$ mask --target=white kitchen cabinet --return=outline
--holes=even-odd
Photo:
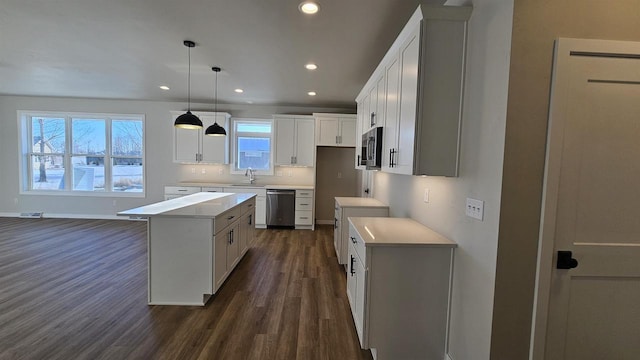
[[[419,6],[355,100],[362,105],[363,119],[377,112],[385,115],[382,122],[384,142],[382,171],[410,175],[457,176],[461,127],[467,23],[471,13],[471,7],[445,6]],[[380,77],[385,77],[385,92],[380,92]]]
[[[334,239],[334,246],[339,264],[347,265],[349,260],[348,253],[348,240],[349,234],[348,217],[389,217],[389,206],[373,198],[351,197],[335,197]]]
[[[201,187],[191,186],[164,186],[164,200],[169,200],[187,195],[193,194],[201,191]]]
[[[224,192],[229,193],[254,193],[257,195],[255,203],[255,208],[254,223],[256,228],[266,228],[266,189],[263,187],[237,186],[232,186],[223,188]]]
[[[300,166],[313,167],[315,162],[315,129],[313,116],[298,116],[274,115],[275,153],[274,164],[282,166]]]
[[[348,114],[314,113],[316,128],[316,146],[355,147],[357,142],[356,139],[356,115]]]
[[[296,229],[314,229],[314,191],[306,189],[299,189],[295,191],[295,217],[294,224]]]
[[[216,122],[226,130],[229,131],[229,124],[230,114],[219,112],[193,112],[193,114],[199,117],[203,123],[203,129],[199,130],[194,130],[174,128],[174,162],[183,163],[224,164],[229,164],[229,136],[205,136],[205,129]],[[182,112],[171,111],[173,122]]]
[[[364,104],[361,102],[357,104],[356,127],[356,134],[355,139],[356,143],[355,160],[355,168],[358,170],[365,170],[366,168],[365,160],[366,156],[365,149],[366,149],[366,145],[362,143],[363,127],[364,118],[365,116],[363,108],[364,108]]]
[[[399,359],[443,359],[445,355],[447,316],[450,293],[451,267],[456,244],[411,219],[394,218],[349,217],[347,295],[361,348],[373,350],[378,360]]]
[[[239,248],[240,256],[244,255],[250,246],[252,245],[255,234],[255,211],[246,211],[242,216],[240,220],[239,235]]]

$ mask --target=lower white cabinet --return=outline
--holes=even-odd
[[[389,217],[389,209],[387,205],[373,198],[349,197],[335,197],[335,203],[334,234],[334,246],[339,264],[347,265],[349,260],[348,253],[348,240],[349,234],[348,217]]]
[[[347,295],[358,337],[362,348],[371,350],[377,360],[400,359],[444,359],[445,349],[448,303],[450,294],[451,268],[456,244],[411,219],[394,218],[349,217]]]
[[[243,206],[234,208],[216,217],[215,222],[215,234],[213,238],[213,260],[214,264],[213,269],[213,286],[214,294],[218,290],[246,252],[252,240],[249,240],[248,236],[254,237],[253,226],[249,229],[248,223],[255,213],[255,201],[253,199]]]
[[[300,189],[295,191],[295,219],[294,223],[296,229],[314,229],[314,191],[305,189],[301,190]]]
[[[263,187],[237,186],[235,187],[225,187],[223,192],[234,193],[254,193],[257,195],[256,200],[255,217],[253,220],[256,228],[266,228],[266,189]]]
[[[169,200],[196,193],[201,191],[201,187],[189,186],[164,186],[164,200]]]

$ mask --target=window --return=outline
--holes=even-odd
[[[23,192],[75,194],[138,196],[144,196],[144,117],[139,115],[91,114],[73,114],[20,112],[21,130],[21,145],[23,157],[20,173]]]
[[[254,169],[258,174],[273,175],[272,144],[272,121],[264,120],[233,119],[233,133],[234,139],[233,143],[234,155],[234,166],[232,172],[237,174],[245,172],[247,168]]]

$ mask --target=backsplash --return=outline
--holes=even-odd
[[[180,171],[179,182],[197,182],[220,183],[241,183],[249,180],[247,176],[235,174],[230,174],[230,165],[197,165],[180,165]],[[288,167],[276,166],[274,172],[275,174],[271,176],[265,175],[256,175],[256,184],[273,184],[296,185],[314,185],[315,173],[315,168],[297,167]]]

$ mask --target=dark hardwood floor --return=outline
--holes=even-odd
[[[371,359],[371,352],[360,350],[345,291],[345,277],[336,260],[332,242],[332,227],[321,226],[314,232],[306,230],[257,230],[255,243],[219,292],[203,307],[165,306],[147,306],[147,289],[146,223],[125,221],[0,218],[0,359]]]

